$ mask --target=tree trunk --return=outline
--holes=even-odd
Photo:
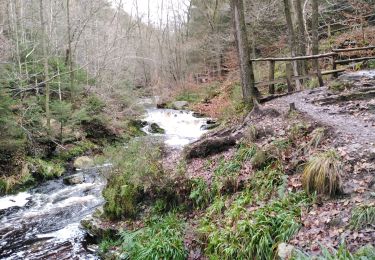
[[[70,0],[68,0],[66,1],[67,5],[67,24],[68,42],[68,46],[67,57],[69,65],[70,75],[70,83],[71,99],[73,103],[75,98],[74,78],[73,64],[72,55],[72,48],[71,44],[72,40],[71,35],[71,30],[70,11]]]
[[[318,0],[312,0],[312,54],[315,55],[319,54],[319,38],[318,34],[319,22],[318,17],[319,19],[319,9]],[[321,74],[319,66],[319,60],[314,58],[313,62],[314,70],[316,71],[319,82],[319,85],[322,86],[324,85]]]
[[[296,40],[291,13],[290,8],[289,0],[284,0],[284,6],[286,19],[288,31],[288,37],[291,54],[292,58],[296,56]],[[298,77],[298,66],[297,61],[293,61],[293,72],[294,76]],[[301,84],[299,80],[296,80],[296,86],[297,90],[301,90]]]
[[[49,136],[51,131],[50,116],[50,110],[49,105],[50,95],[49,80],[49,76],[48,59],[46,41],[45,39],[47,35],[46,28],[43,11],[43,0],[39,0],[40,8],[40,17],[41,27],[43,34],[41,37],[41,43],[43,54],[44,71],[45,97],[45,110],[47,122],[47,128],[48,134]]]
[[[250,54],[250,47],[248,43],[246,28],[245,20],[244,15],[243,0],[231,0],[231,6],[233,25],[234,29],[234,33],[238,54],[240,65],[240,69],[242,85],[243,99],[246,104],[250,104],[254,98],[255,99],[258,100],[260,95],[259,91],[255,86],[255,81],[253,69],[253,65],[251,61]]]
[[[298,35],[298,40],[299,54],[302,56],[306,56],[306,41],[305,28],[304,21],[303,17],[302,0],[294,0],[295,7],[297,19]],[[307,75],[307,66],[306,61],[301,60],[300,63],[300,69],[303,75]]]

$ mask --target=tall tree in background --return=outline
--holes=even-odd
[[[51,129],[50,118],[50,106],[49,108],[50,96],[49,78],[48,59],[46,42],[47,30],[46,32],[46,27],[43,10],[43,0],[39,0],[40,8],[40,19],[42,35],[40,38],[41,38],[41,43],[43,56],[44,74],[45,95],[45,109],[47,125],[47,129],[49,136],[50,134]]]
[[[302,0],[294,0],[294,4],[296,12],[296,20],[297,30],[298,50],[298,55],[305,56],[306,56],[306,41],[305,26],[303,16]],[[302,60],[299,63],[300,74],[305,75],[307,74],[307,69],[306,62]]]
[[[73,68],[72,51],[72,43],[71,30],[70,11],[70,0],[67,0],[66,3],[67,7],[66,5],[67,11],[66,9],[67,15],[67,30],[68,42],[68,46],[66,60],[68,61],[70,73],[70,86],[71,98],[73,102],[75,97],[74,94],[75,94],[74,85],[74,73]]]
[[[234,35],[237,48],[239,61],[240,65],[240,70],[242,85],[243,99],[246,104],[250,104],[253,99],[258,99],[260,94],[258,90],[255,86],[255,81],[253,69],[253,65],[250,56],[250,51],[251,49],[248,42],[245,20],[244,15],[243,0],[231,0],[231,4],[232,18],[234,30]]]
[[[284,0],[284,8],[286,20],[288,31],[288,37],[289,45],[292,57],[296,57],[296,38],[293,23],[291,11],[290,0]],[[298,77],[298,66],[297,61],[293,61],[293,72],[294,76]],[[301,84],[299,80],[296,80],[296,86],[297,90],[301,90]]]
[[[318,35],[319,22],[318,17],[319,19],[319,7],[318,0],[312,0],[312,54],[315,55],[319,54],[319,33]],[[318,59],[314,59],[313,62],[314,70],[316,71],[318,78],[320,87],[324,85],[319,67],[319,63]]]

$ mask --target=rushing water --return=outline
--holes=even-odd
[[[95,259],[95,256],[86,250],[86,235],[84,231],[80,229],[79,224],[81,219],[91,214],[99,206],[103,203],[103,199],[101,195],[101,191],[105,183],[98,173],[98,169],[94,168],[85,172],[85,183],[74,185],[65,185],[61,179],[49,181],[31,190],[14,195],[0,198],[0,258],[13,259],[71,259],[75,258],[90,259]]]
[[[207,118],[198,118],[194,117],[193,112],[189,111],[182,111],[167,109],[156,109],[152,108],[147,110],[147,114],[144,120],[150,123],[155,123],[165,130],[165,143],[171,147],[180,148],[200,138],[206,131],[201,128],[207,123]],[[148,126],[146,126],[145,129],[147,131]]]
[[[64,184],[62,179],[52,180],[38,186],[26,192],[0,198],[0,259],[97,259],[96,255],[87,248],[87,235],[80,227],[80,221],[87,216],[92,214],[96,208],[104,203],[101,193],[106,181],[101,177],[99,167],[84,171],[85,181],[81,184],[69,186]],[[165,130],[165,141],[167,145],[179,148],[197,139],[205,132],[201,127],[206,124],[206,119],[195,118],[192,112],[149,108],[144,120],[150,123],[156,123]]]

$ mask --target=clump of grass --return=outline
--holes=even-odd
[[[102,240],[99,245],[99,250],[100,254],[107,253],[113,248],[120,246],[120,242],[119,241],[105,238],[105,239]]]
[[[356,207],[352,212],[351,223],[350,223],[352,228],[358,230],[366,227],[367,226],[374,226],[375,224],[375,206],[373,205],[361,205],[363,206]]]
[[[201,208],[205,207],[211,200],[211,196],[209,188],[206,182],[203,178],[196,178],[192,180],[192,189],[189,197],[193,202],[196,207]]]
[[[319,194],[323,194],[333,196],[342,192],[341,174],[342,170],[342,166],[338,156],[335,151],[331,150],[332,151],[325,152],[318,154],[310,159],[307,163],[304,170],[302,177],[302,182],[306,192],[310,194],[316,192]]]
[[[261,171],[256,172],[250,183],[250,187],[259,199],[263,199],[266,197],[271,197],[276,190],[282,198],[283,192],[286,181],[284,173],[278,168],[273,168],[269,166],[265,169]]]
[[[184,238],[183,233],[185,224],[174,214],[170,214],[160,219],[152,220],[143,228],[137,231],[132,232],[128,231],[123,231],[121,235],[122,247],[122,255],[126,259],[143,260],[166,259],[171,259],[182,260],[187,258],[187,251],[184,245]]]
[[[313,148],[317,148],[319,145],[323,140],[325,136],[326,131],[325,128],[321,127],[314,129],[314,131],[310,134],[311,138],[308,144],[308,146]]]
[[[217,216],[207,215],[202,221],[199,230],[206,243],[206,253],[209,259],[272,259],[275,255],[275,247],[279,243],[288,241],[296,232],[300,226],[299,220],[301,215],[301,206],[308,204],[309,199],[302,193],[290,194],[282,199],[276,200],[269,204],[251,211],[250,212],[246,207],[250,200],[249,195],[245,197],[241,196],[233,202],[231,207],[227,209],[224,213]]]

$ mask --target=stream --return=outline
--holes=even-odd
[[[88,234],[80,228],[80,221],[93,213],[95,209],[104,203],[101,193],[105,185],[105,181],[100,174],[102,167],[95,167],[84,171],[85,181],[81,184],[69,186],[64,184],[62,178],[46,182],[25,192],[0,198],[0,259],[98,259],[94,250],[90,250]],[[148,105],[144,119],[148,124],[156,123],[165,130],[165,134],[156,136],[163,136],[166,144],[174,149],[180,149],[184,146],[196,140],[207,131],[202,128],[206,123],[207,119],[194,117],[192,112],[164,109],[157,109]],[[143,130],[148,133],[148,125]],[[72,171],[65,174],[68,175],[76,173]]]

